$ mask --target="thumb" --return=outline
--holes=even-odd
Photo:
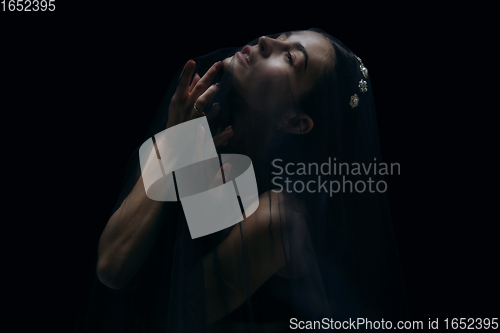
[[[214,137],[213,138],[214,143],[215,147],[221,146],[225,146],[228,142],[228,140],[234,136],[234,133],[230,125],[223,132],[219,134]]]

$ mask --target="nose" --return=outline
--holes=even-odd
[[[259,51],[263,57],[267,58],[268,57],[276,50],[280,48],[284,42],[264,36],[263,36],[259,38],[258,43],[258,47]]]

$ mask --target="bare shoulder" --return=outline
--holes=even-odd
[[[256,211],[242,222],[242,227],[252,234],[258,235],[259,238],[265,235],[270,235],[270,237],[285,235],[289,234],[293,230],[299,232],[305,228],[307,212],[304,204],[300,199],[293,195],[282,192],[275,192],[271,190],[260,195],[259,200],[259,206]]]
[[[302,203],[294,195],[269,191],[259,196],[259,206],[255,212],[231,228],[226,238],[218,245],[217,250],[220,261],[226,258],[233,258],[234,264],[228,265],[237,271],[237,266],[243,262],[239,255],[244,251],[247,262],[252,275],[255,290],[271,276],[277,273],[286,278],[290,272],[284,270],[291,256],[290,249],[294,250],[294,276],[298,276],[305,266],[300,254],[307,238],[307,226]]]

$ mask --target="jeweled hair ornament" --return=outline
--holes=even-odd
[[[355,56],[358,61],[359,61],[360,65],[359,65],[361,73],[365,79],[368,78],[368,70],[364,65],[360,57],[356,56]],[[349,103],[352,108],[354,108],[358,106],[360,100],[357,94],[355,94],[351,96],[351,98],[350,103]],[[358,87],[362,93],[368,92],[367,91],[367,81],[361,79],[358,84]]]

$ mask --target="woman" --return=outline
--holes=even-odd
[[[78,329],[84,332],[283,332],[316,322],[314,329],[330,329],[331,321],[364,318],[377,321],[404,317],[405,305],[403,285],[384,191],[333,190],[332,185],[346,183],[345,175],[332,172],[320,173],[318,166],[332,159],[346,163],[370,163],[381,160],[373,102],[367,70],[361,60],[336,39],[320,30],[313,29],[261,37],[242,48],[220,50],[186,64],[178,79],[172,83],[145,139],[162,131],[198,117],[207,117],[218,153],[242,154],[250,157],[255,171],[260,204],[254,213],[232,227],[204,237],[192,239],[181,206],[176,202],[155,201],[147,198],[136,151],[127,168],[126,180],[112,215],[101,236],[98,247],[96,277],[89,309]],[[346,182],[366,184],[383,179],[373,171],[349,174]],[[212,177],[224,177],[223,173],[230,173],[230,163]],[[302,166],[292,171],[289,166]]]

